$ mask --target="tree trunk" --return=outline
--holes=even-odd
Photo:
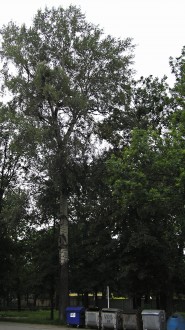
[[[133,301],[133,309],[137,309],[141,307],[141,296],[135,295],[134,294]]]
[[[60,201],[60,212],[61,216],[60,221],[59,245],[59,261],[60,265],[59,292],[59,320],[63,322],[65,322],[66,317],[66,308],[68,305],[69,298],[68,291],[68,223],[67,202],[67,196],[65,195],[61,192]]]
[[[19,291],[17,294],[17,308],[20,313],[21,310],[21,296]]]
[[[167,295],[165,289],[164,289],[160,291],[160,309],[165,310],[166,310],[167,306]]]
[[[54,297],[53,290],[50,294],[50,320],[54,320]]]
[[[37,306],[37,295],[35,293],[34,298],[33,305],[35,309]]]
[[[166,316],[167,318],[172,315],[173,311],[173,288],[171,282],[172,281],[169,281],[168,286],[162,293],[161,291],[161,297],[160,295],[161,301],[161,303],[160,308],[166,311]]]
[[[94,295],[94,307],[97,307],[98,305],[98,301],[97,290],[95,290]]]
[[[89,307],[89,303],[88,292],[85,292],[83,295],[83,305],[86,309],[87,308]]]

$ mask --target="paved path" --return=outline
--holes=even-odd
[[[60,326],[46,325],[39,325],[22,323],[10,322],[0,322],[0,330],[59,330],[57,329],[64,330],[73,330],[69,328],[68,328],[64,326]]]

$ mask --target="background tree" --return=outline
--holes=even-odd
[[[74,205],[73,215],[70,224],[70,240],[74,241],[70,246],[69,250],[70,272],[70,288],[72,291],[76,290],[80,293],[94,293],[95,297],[98,291],[105,292],[108,284],[112,290],[116,290],[117,257],[115,233],[115,226],[117,206],[106,182],[107,173],[105,165],[105,161],[108,156],[106,152],[102,155],[94,159],[89,165],[86,170],[86,174],[80,193],[75,195],[73,203]],[[85,304],[88,305],[88,300]]]
[[[35,303],[37,299],[48,299],[50,302],[51,310],[50,317],[53,321],[54,315],[54,309],[56,305],[56,288],[58,280],[59,273],[58,260],[58,248],[57,241],[58,233],[54,227],[49,227],[44,229],[32,231],[31,238],[31,251],[32,255],[31,260],[32,266],[30,274],[32,281],[32,292],[35,296]]]
[[[120,234],[120,247],[122,251],[122,261],[124,265],[121,275],[122,279],[134,289],[140,295],[147,294],[152,291],[156,296],[160,293],[161,307],[171,311],[170,305],[177,284],[181,280],[181,276],[177,277],[177,269],[179,269],[179,274],[184,272],[184,257],[182,251],[184,247],[184,221],[183,190],[180,190],[182,174],[182,167],[184,163],[184,143],[179,144],[179,138],[177,141],[172,130],[162,136],[157,131],[149,130],[134,130],[132,134],[131,145],[124,149],[120,157],[113,156],[109,162],[110,178],[113,191],[122,209],[124,220],[122,225],[123,230]]]
[[[98,123],[98,127],[100,131],[100,135],[113,146],[113,152],[117,152],[130,142],[132,129],[143,129],[152,128],[160,131],[165,129],[168,125],[168,120],[169,116],[172,111],[172,100],[169,93],[169,88],[166,82],[166,76],[161,79],[156,77],[150,76],[146,78],[142,77],[138,80],[133,80],[129,93],[129,102],[126,104],[123,103],[124,110],[118,108],[107,118],[102,122]]]
[[[19,132],[16,131],[16,127],[17,119],[12,111],[7,107],[2,104],[0,106],[0,122],[1,126],[0,139],[0,211],[2,210],[3,204],[3,200],[6,190],[15,184],[16,180],[19,178],[17,173],[20,168],[21,159],[22,153],[20,153],[20,145],[18,144],[19,140]]]
[[[8,297],[12,291],[12,287],[15,282],[15,278],[12,276],[16,273],[12,270],[15,268],[16,264],[14,259],[16,247],[15,241],[21,232],[22,235],[23,228],[25,225],[25,217],[23,220],[23,213],[25,216],[26,210],[25,211],[26,203],[26,194],[19,188],[21,183],[23,185],[25,174],[25,169],[27,164],[27,160],[25,156],[24,139],[25,135],[23,134],[21,117],[17,112],[16,114],[11,104],[7,104],[7,106],[0,104],[0,123],[1,127],[0,136],[0,214],[1,236],[1,265],[2,263],[1,272],[1,285],[3,297],[8,301]]]

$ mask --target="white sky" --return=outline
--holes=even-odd
[[[81,7],[82,12],[85,14],[88,21],[100,26],[108,34],[123,39],[129,37],[133,38],[133,43],[137,45],[135,52],[135,63],[134,67],[137,71],[137,76],[147,76],[151,74],[155,76],[162,77],[165,73],[169,78],[169,83],[173,82],[169,65],[169,56],[176,57],[180,55],[182,48],[185,44],[185,0],[94,0],[6,0],[1,2],[0,11],[0,26],[7,23],[11,20],[22,23],[30,24],[34,16],[39,8],[63,6],[65,8],[72,4]]]

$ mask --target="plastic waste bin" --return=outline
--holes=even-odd
[[[143,326],[143,330],[165,330],[166,326],[166,318],[165,311],[163,310],[143,310],[141,314],[142,314]]]
[[[83,307],[68,307],[67,306],[66,311],[67,324],[70,325],[75,326],[73,325],[80,326],[84,326],[85,324],[85,308]]]
[[[86,309],[85,314],[85,323],[86,327],[90,327],[97,328],[99,329],[101,325],[101,314],[99,308],[88,308],[90,309]]]
[[[101,312],[101,324],[102,330],[105,328],[122,329],[122,311],[119,309],[104,308]]]
[[[182,316],[178,314],[175,314],[170,317],[169,318],[167,322],[167,330],[185,330],[185,320],[183,316],[182,318]]]

